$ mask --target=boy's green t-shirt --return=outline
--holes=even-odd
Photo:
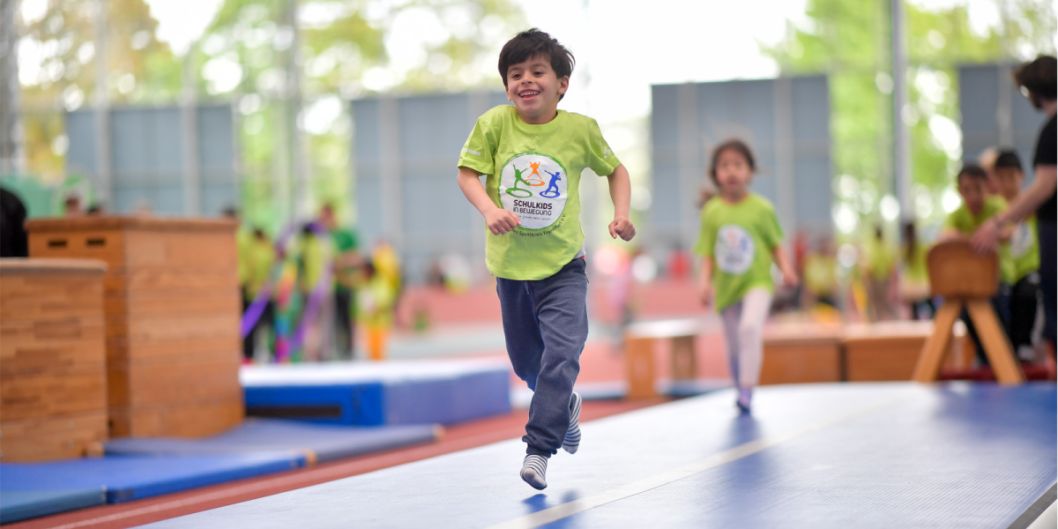
[[[928,283],[928,274],[927,259],[928,249],[926,245],[919,243],[913,248],[910,258],[906,254],[906,250],[902,250],[904,262],[904,275],[907,280],[916,283]]]
[[[773,250],[781,243],[783,234],[773,206],[768,200],[751,192],[746,198],[736,203],[731,203],[721,198],[710,199],[702,210],[700,234],[695,249],[696,253],[713,260],[713,280],[716,309],[721,310],[737,302],[751,289],[763,287],[773,292],[774,286],[771,271]]]
[[[551,122],[536,125],[523,122],[512,105],[500,105],[487,111],[479,117],[462,150],[458,165],[486,175],[486,191],[495,204],[518,215],[521,226],[503,235],[494,235],[486,228],[486,264],[491,273],[498,277],[517,280],[539,280],[555,274],[582,250],[584,237],[580,221],[579,183],[582,170],[589,168],[602,177],[611,174],[621,164],[604,139],[596,121],[585,116],[560,110]]]
[[[300,287],[303,291],[308,292],[316,288],[323,276],[323,272],[329,261],[331,251],[329,238],[324,238],[313,235],[303,235],[298,246],[300,253],[299,259]],[[329,285],[326,290],[330,289]]]
[[[254,239],[249,245],[247,252],[247,261],[248,275],[246,285],[249,296],[256,297],[268,283],[276,260],[275,250],[271,241]]]
[[[994,195],[986,197],[981,212],[977,215],[972,214],[964,203],[947,217],[945,227],[954,229],[963,235],[972,236],[984,222],[1003,211],[1006,207],[1006,201],[1002,198]],[[999,244],[998,254],[1001,283],[1011,284],[1015,283],[1015,264],[1010,252],[1010,244],[1008,242]]]
[[[806,289],[815,296],[832,295],[836,291],[838,282],[838,267],[836,258],[831,255],[812,253],[805,257],[804,272],[804,281]]]
[[[335,253],[336,260],[349,252],[354,252],[358,250],[359,242],[356,232],[350,229],[342,227],[338,227],[330,230],[330,238],[332,247]],[[355,287],[357,271],[354,269],[343,265],[335,267],[335,287],[342,289],[351,289]]]
[[[1014,263],[1014,283],[1035,272],[1039,269],[1040,263],[1037,235],[1037,222],[1035,216],[1031,216],[1016,226],[1010,241],[1010,253]]]
[[[866,272],[869,277],[878,280],[884,280],[891,276],[896,266],[896,249],[883,239],[870,238],[865,245],[865,254]]]
[[[240,225],[236,233],[237,265],[237,273],[240,286],[245,286],[250,276],[250,269],[249,262],[253,237],[252,231]]]

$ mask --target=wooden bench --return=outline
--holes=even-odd
[[[843,327],[842,346],[845,370],[843,379],[850,382],[911,380],[920,352],[933,331],[932,321],[889,321],[868,324],[848,324]],[[959,325],[959,331],[955,333],[956,339],[950,347],[953,353],[961,350],[961,342],[965,333],[963,327]],[[948,358],[955,362],[964,360],[959,356],[951,354]],[[953,362],[949,367],[964,367]]]
[[[785,322],[765,325],[763,341],[764,353],[760,379],[760,384],[808,383],[813,382],[840,382],[843,377],[842,356],[841,351],[842,329],[841,325],[824,325],[806,322]]]
[[[628,385],[628,398],[633,399],[651,398],[659,395],[656,388],[657,370],[655,356],[658,344],[667,341],[670,349],[670,364],[673,381],[694,381],[697,377],[697,354],[695,342],[706,326],[705,320],[698,318],[682,318],[639,322],[629,325],[624,334],[624,351],[626,362],[626,378]]]
[[[920,351],[932,332],[932,322],[894,321],[877,323],[822,324],[809,322],[772,323],[765,327],[764,356],[760,384],[910,380]],[[963,332],[960,331],[952,348],[958,351]],[[952,356],[952,360],[959,361],[961,357]],[[960,367],[955,362],[949,367]]]

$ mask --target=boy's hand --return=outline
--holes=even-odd
[[[982,224],[971,238],[971,243],[976,251],[983,253],[996,248],[1001,237],[1000,225],[997,221],[989,220]]]
[[[799,279],[796,274],[793,270],[782,270],[782,282],[784,286],[792,288],[798,286],[799,282]]]
[[[516,227],[520,225],[520,220],[518,216],[512,212],[502,208],[496,207],[485,214],[485,218],[486,224],[491,233],[495,235],[501,235],[510,232]]]
[[[611,237],[616,239],[619,235],[623,241],[630,241],[635,235],[636,231],[634,226],[628,218],[620,217],[615,217],[608,227]]]

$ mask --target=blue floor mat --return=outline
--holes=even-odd
[[[248,416],[294,419],[322,423],[364,426],[426,424],[453,424],[510,412],[510,369],[504,361],[412,361],[375,363],[359,362],[250,366],[245,366],[240,373]]]
[[[102,505],[106,502],[105,491],[103,487],[99,487],[75,490],[69,488],[36,490],[11,490],[4,486],[5,477],[0,479],[0,523],[7,523],[94,506]]]
[[[36,463],[0,463],[0,495],[11,493],[56,490],[105,489],[107,503],[118,503],[186,490],[193,488],[294,469],[301,465],[293,455],[272,452],[249,454],[213,454],[150,456],[136,455],[78,459]]]
[[[1014,387],[979,384],[856,383],[765,386],[755,390],[753,414],[743,416],[734,405],[734,391],[729,389],[582,423],[583,441],[576,456],[557,455],[548,470],[548,488],[541,492],[530,487],[517,476],[524,443],[514,439],[151,524],[151,529],[217,529],[248,526],[254,529],[380,527],[529,527],[607,529],[735,527],[740,528],[884,529],[932,527],[984,529],[1027,526],[1015,522],[1053,493],[1056,474],[1055,384],[1030,384]]]
[[[106,445],[106,453],[115,455],[236,454],[268,453],[287,454],[297,458],[300,466],[436,440],[440,434],[440,428],[433,425],[412,425],[377,427],[355,427],[318,424],[270,419],[250,418],[237,427],[216,436],[198,439],[158,438],[127,438],[111,440]]]

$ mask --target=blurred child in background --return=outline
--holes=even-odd
[[[781,245],[783,233],[773,206],[767,199],[749,190],[749,184],[756,168],[754,156],[748,146],[740,140],[729,140],[717,146],[712,155],[709,175],[718,189],[717,197],[707,202],[701,213],[701,226],[696,251],[703,256],[699,295],[704,305],[714,305],[722,318],[731,372],[737,392],[736,406],[744,413],[750,412],[753,390],[759,381],[763,352],[763,327],[769,312],[775,287],[771,273],[773,262],[779,267],[784,285],[793,287],[798,284],[797,276]]]

